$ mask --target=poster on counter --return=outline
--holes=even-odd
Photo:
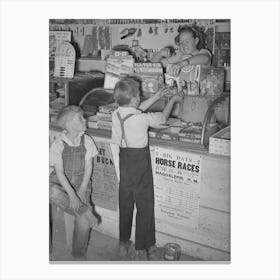
[[[159,147],[155,147],[153,161],[154,182],[155,196],[155,215],[157,219],[183,227],[196,228],[198,224],[199,209],[201,170],[201,156],[198,155],[176,150],[172,150]]]
[[[93,189],[92,194],[92,200],[94,204],[103,208],[115,211],[117,211],[118,207],[118,180],[116,172],[112,154],[110,146],[110,143],[102,142],[96,142],[98,150],[98,155],[94,159],[94,163],[92,179],[92,185]]]

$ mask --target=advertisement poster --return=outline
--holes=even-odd
[[[93,192],[92,193],[92,200],[94,204],[103,208],[115,211],[117,211],[118,205],[118,180],[114,165],[113,158],[110,146],[110,143],[96,142],[99,154],[94,158],[94,165],[92,179]]]
[[[201,156],[185,152],[155,147],[154,157],[153,161],[154,171],[155,204],[155,212],[156,218],[176,225],[185,227],[196,228],[198,223],[200,191],[201,167]]]
[[[50,71],[53,71],[54,69],[55,53],[57,46],[61,43],[65,41],[70,42],[71,40],[71,32],[69,31],[49,31],[49,55]]]

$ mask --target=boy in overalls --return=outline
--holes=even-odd
[[[119,156],[120,162],[119,204],[119,227],[120,255],[124,257],[130,254],[134,251],[133,245],[130,240],[133,216],[134,203],[137,209],[136,220],[135,245],[136,252],[135,257],[136,260],[155,260],[156,256],[155,224],[154,213],[154,193],[152,171],[149,146],[148,145],[148,127],[157,127],[161,124],[164,124],[169,116],[174,103],[182,101],[182,97],[177,94],[172,97],[162,112],[152,113],[142,113],[161,97],[167,93],[169,89],[164,89],[140,104],[140,83],[135,79],[131,77],[127,77],[120,80],[116,85],[114,91],[114,98],[119,107],[112,115],[112,142],[116,143],[120,148]]]
[[[92,162],[93,158],[98,152],[95,144],[92,138],[85,134],[86,128],[86,120],[84,119],[82,109],[76,106],[66,106],[60,113],[57,119],[57,123],[63,130],[56,138],[52,144],[50,150],[50,165],[55,167],[50,176],[50,201],[61,208],[64,211],[75,216],[73,237],[72,244],[72,256],[76,259],[82,260],[86,259],[86,254],[90,232],[90,228],[97,225],[97,220],[92,213],[92,209],[89,203],[90,201],[91,188],[89,183],[92,170]]]

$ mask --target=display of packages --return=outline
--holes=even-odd
[[[197,144],[201,143],[202,129],[202,123],[194,123],[196,124],[191,124],[187,127],[180,130],[179,133],[179,141],[187,142],[190,143],[197,143]],[[213,124],[208,124],[206,128],[204,139],[204,144],[208,144],[209,142],[209,137],[214,134],[217,130],[217,124],[215,123]]]
[[[217,154],[226,156],[230,156],[230,138],[231,140],[230,131],[230,126],[227,127],[214,134],[210,137],[209,144],[209,153]]]
[[[119,80],[122,76],[131,75],[134,71],[133,64],[134,66],[134,59],[128,52],[124,51],[115,51],[114,53],[107,58],[106,62],[105,71],[105,75],[104,88],[107,89],[114,89],[115,85]]]
[[[222,67],[201,67],[200,80],[199,84],[200,86],[200,95],[219,95],[223,93],[224,89],[225,73],[225,69]]]
[[[134,63],[134,70],[136,75],[140,78],[142,82],[142,86],[143,94],[145,97],[149,97],[153,94],[157,92],[160,88],[162,88],[164,84],[163,73],[163,69],[161,63]]]
[[[161,129],[151,129],[149,132],[149,136],[155,138],[166,140],[169,140],[178,141],[178,134],[181,128],[179,127],[167,127],[169,128]]]
[[[110,104],[99,106],[99,112],[102,113],[106,114],[110,114],[118,108],[118,104],[116,103],[110,103]]]

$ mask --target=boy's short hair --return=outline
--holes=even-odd
[[[68,105],[70,106],[65,106],[59,113],[56,119],[56,121],[57,125],[64,129],[65,129],[68,122],[71,121],[72,121],[74,115],[78,113],[82,113],[84,112],[80,107],[73,105]]]
[[[134,77],[125,77],[123,78],[117,82],[114,89],[114,98],[117,104],[120,106],[126,105],[130,103],[131,99],[140,95],[140,83],[138,79]]]

